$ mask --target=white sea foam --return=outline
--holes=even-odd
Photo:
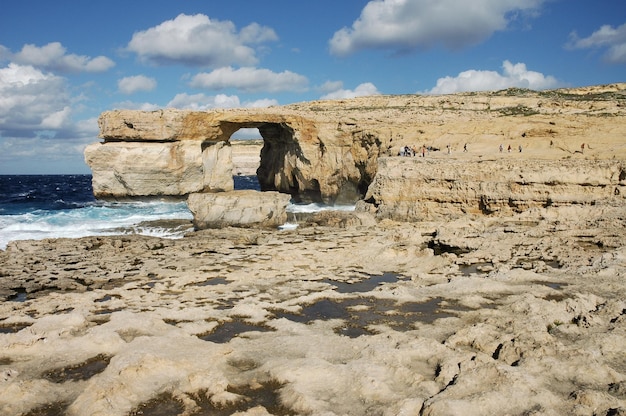
[[[303,204],[296,204],[290,203],[286,209],[288,213],[312,213],[326,210],[347,211],[355,211],[355,205],[326,205],[317,203]]]
[[[184,202],[175,202],[152,201],[150,202],[115,203],[96,203],[75,209],[53,210],[38,210],[18,215],[0,215],[0,249],[5,250],[9,241],[20,240],[38,240],[48,238],[75,238],[100,235],[138,234],[168,238],[180,238],[192,229],[191,224],[187,227],[168,227],[158,223],[150,224],[150,222],[165,220],[190,220],[194,218]],[[308,204],[296,204],[290,203],[287,208],[287,213],[311,213],[327,210],[335,210],[350,211],[354,210],[354,205],[330,206],[316,203]],[[299,225],[294,222],[288,222],[278,228],[283,230],[296,229]]]
[[[177,203],[157,202],[95,204],[76,209],[58,210],[40,210],[18,215],[0,215],[0,249],[5,249],[8,243],[15,240],[54,238],[75,238],[87,236],[125,234],[131,233],[171,238],[181,237],[192,228],[168,228],[161,225],[149,226],[149,221],[168,220],[192,220],[192,215],[184,202]]]

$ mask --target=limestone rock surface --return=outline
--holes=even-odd
[[[380,221],[371,225],[344,220],[331,227],[318,224],[287,230],[230,227],[197,231],[177,240],[135,235],[11,242],[0,254],[0,409],[2,415],[128,416],[143,414],[407,415],[614,415],[626,412],[626,213],[623,207],[599,202],[595,205],[555,206],[531,209],[518,214],[423,222]]]
[[[457,218],[461,216],[487,214],[507,215],[538,207],[594,204],[605,200],[626,206],[626,162],[617,160],[600,160],[570,159],[554,160],[538,159],[532,160],[506,155],[488,159],[464,157],[390,157],[380,158],[378,162],[378,172],[364,200],[375,207],[359,204],[358,209],[363,211],[374,210],[378,219],[387,218],[412,221],[439,218]]]
[[[193,212],[194,225],[197,229],[214,228],[221,228],[231,226],[247,226],[276,227],[285,223],[287,219],[286,209],[291,196],[275,192],[261,192],[249,190],[240,190],[231,192],[209,193],[196,193],[189,195],[187,202],[189,209]]]
[[[535,92],[521,89],[436,96],[409,95],[360,97],[355,99],[319,101],[265,108],[217,110],[202,112],[170,109],[150,112],[125,110],[104,112],[99,119],[101,143],[87,148],[86,159],[94,174],[94,191],[98,197],[107,197],[112,188],[130,196],[158,192],[162,194],[185,195],[190,189],[230,189],[226,171],[232,169],[231,154],[219,152],[214,157],[205,155],[217,143],[229,141],[232,134],[241,128],[257,128],[264,142],[257,172],[262,189],[289,193],[299,198],[328,202],[354,202],[363,197],[377,174],[379,157],[394,156],[406,145],[419,153],[422,148],[429,148],[429,155],[460,154],[466,146],[468,155],[487,158],[497,156],[499,147],[512,148],[520,159],[564,160],[570,158],[578,160],[626,160],[626,83],[612,85]],[[170,183],[185,178],[213,178],[216,182],[180,186],[179,191],[172,184],[157,192],[148,179],[157,170],[163,170]],[[142,160],[138,150],[130,159],[123,160],[129,144],[158,148],[167,167]],[[183,156],[177,146],[187,144]],[[145,190],[140,184],[145,177]]]
[[[232,161],[230,157],[231,147],[221,141],[202,147],[199,142],[190,141],[162,142],[122,142],[111,145],[96,143],[89,145],[85,150],[85,157],[92,170],[92,185],[96,198],[108,199],[135,197],[166,196],[181,197],[193,192],[212,191],[228,191],[234,188],[232,173]]]

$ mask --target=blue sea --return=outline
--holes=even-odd
[[[169,200],[155,200],[136,202],[107,202],[94,199],[90,175],[0,175],[0,249],[4,250],[9,242],[15,240],[54,238],[74,238],[98,235],[140,234],[168,238],[180,238],[194,229],[191,223],[192,215],[185,202],[173,202]],[[259,189],[257,176],[235,176],[235,189]],[[288,212],[312,212],[333,208],[317,204],[300,205],[290,204]],[[295,228],[297,224],[287,223],[282,228]],[[354,207],[334,207],[348,211]]]

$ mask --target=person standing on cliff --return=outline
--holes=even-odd
[[[464,144],[463,152],[467,153],[465,152],[469,151],[467,149],[467,143]]]
[[[449,144],[447,146],[447,154],[451,154],[451,148]]]
[[[500,144],[499,147],[499,152],[502,153],[503,151],[503,144]]]
[[[585,144],[583,142],[581,145],[581,153],[585,154],[584,153]]]

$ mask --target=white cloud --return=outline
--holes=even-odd
[[[145,102],[122,101],[115,103],[110,107],[113,109],[125,109],[147,111],[153,111],[158,110],[162,108],[162,106],[158,104]]]
[[[341,81],[327,81],[319,87],[319,90],[326,93],[334,92],[343,88],[343,82]]]
[[[370,83],[363,83],[359,85],[353,90],[341,89],[330,92],[322,96],[321,99],[340,99],[353,98],[363,96],[380,95],[380,93],[377,89],[374,84]]]
[[[10,64],[0,69],[0,171],[7,173],[56,173],[84,171],[83,150],[88,143],[95,141],[98,133],[98,127],[95,119],[83,120],[77,122],[71,121],[74,98],[69,94],[66,79],[49,73],[45,73],[29,65]]]
[[[176,95],[166,106],[169,107],[202,111],[215,108],[232,108],[241,107],[238,96],[230,96],[222,94],[219,94],[215,96],[208,96],[204,94],[195,94],[191,95],[184,93]]]
[[[141,75],[137,75],[123,78],[118,81],[118,88],[122,93],[127,94],[132,94],[139,91],[151,91],[155,89],[157,85],[156,79]]]
[[[274,31],[270,28],[262,26],[256,23],[253,23],[241,29],[239,37],[242,43],[253,44],[261,43],[278,40],[278,37]]]
[[[223,67],[215,70],[209,73],[200,73],[194,76],[190,82],[190,86],[198,88],[204,88],[216,90],[231,88],[236,88],[245,92],[255,92],[264,91],[268,92],[291,91],[301,91],[305,90],[309,80],[304,76],[288,71],[284,71],[280,73],[276,73],[267,69],[262,69],[251,67],[245,67],[237,69],[230,67]]]
[[[12,56],[13,61],[21,65],[29,65],[49,71],[55,71],[67,73],[72,72],[103,72],[116,65],[112,60],[104,56],[100,56],[93,58],[66,53],[66,49],[60,42],[53,42],[40,47],[30,44],[24,45],[21,51]]]
[[[58,129],[67,126],[69,122],[71,101],[65,79],[51,74],[46,74],[31,66],[24,66],[12,63],[4,68],[0,68],[0,130],[3,136],[34,137],[37,130]]]
[[[516,12],[533,13],[545,0],[387,0],[372,0],[363,9],[359,18],[353,23],[351,28],[345,27],[335,33],[329,43],[332,55],[344,56],[363,49],[386,49],[396,52],[403,52],[440,45],[450,49],[458,49],[480,43],[497,31],[504,30]]]
[[[260,99],[254,101],[248,102],[244,102],[243,106],[249,108],[261,108],[280,105],[278,101],[274,99]]]
[[[435,87],[425,93],[432,94],[448,94],[457,92],[499,90],[512,87],[527,88],[535,90],[539,90],[558,87],[559,83],[557,79],[552,76],[546,76],[541,73],[528,70],[524,63],[513,64],[507,60],[502,63],[502,74],[495,71],[477,70],[469,70],[461,72],[455,77],[448,76],[443,78],[438,79]]]
[[[128,45],[127,49],[138,54],[141,59],[156,64],[167,64],[178,63],[192,66],[215,67],[233,64],[246,65],[255,65],[258,61],[255,55],[255,50],[248,45],[277,40],[278,38],[271,28],[263,27],[255,23],[245,27],[238,33],[234,24],[229,21],[219,21],[202,14],[190,15],[181,14],[174,19],[166,21],[154,27],[135,33]]]
[[[569,47],[575,49],[602,48],[608,48],[606,55],[606,60],[612,63],[626,63],[626,23],[616,28],[609,25],[603,25],[596,31],[586,38],[579,38],[577,34],[573,31],[570,35]]]

